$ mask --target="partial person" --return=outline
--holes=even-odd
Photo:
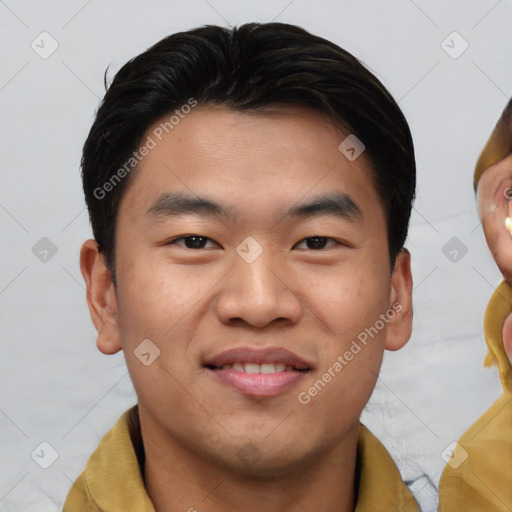
[[[488,304],[484,318],[484,334],[488,349],[484,364],[488,366],[497,365],[504,393],[461,437],[441,477],[439,512],[479,512],[483,511],[510,512],[512,507],[512,282],[512,99],[507,105],[482,152],[477,162],[474,174],[474,188],[476,193],[478,210],[488,247],[504,279],[494,292]]]

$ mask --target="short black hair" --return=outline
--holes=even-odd
[[[389,254],[392,267],[405,242],[415,192],[416,174],[413,142],[407,122],[398,105],[384,86],[358,59],[332,42],[312,34],[297,26],[281,23],[250,23],[231,28],[208,25],[168,36],[125,64],[115,76],[102,101],[84,146],[81,164],[84,191],[94,236],[115,284],[115,227],[119,202],[140,156],[137,151],[149,127],[158,120],[193,102],[203,106],[222,106],[239,111],[251,111],[284,104],[309,108],[326,115],[340,127],[355,135],[365,145],[365,154],[372,166],[372,179],[386,212]]]

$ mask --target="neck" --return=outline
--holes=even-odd
[[[201,457],[178,442],[150,422],[142,421],[145,455],[144,477],[147,491],[157,512],[187,511],[192,512],[223,512],[227,510],[243,510],[247,512],[303,512],[307,510],[321,510],[325,512],[350,512],[354,510],[356,498],[354,490],[356,483],[355,475],[358,432],[358,425],[350,430],[337,445],[314,460],[306,462],[298,462],[293,469],[277,476],[265,477],[246,474],[238,474],[235,466],[229,467]]]

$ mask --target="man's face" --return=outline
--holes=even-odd
[[[197,108],[163,137],[142,161],[120,204],[116,234],[116,335],[105,329],[112,353],[112,338],[118,335],[138,397],[144,435],[151,432],[202,458],[231,469],[252,474],[280,474],[330,451],[345,437],[358,431],[359,416],[373,389],[385,348],[397,349],[406,342],[410,334],[410,315],[389,309],[399,301],[408,312],[411,290],[408,253],[402,253],[391,278],[384,210],[371,178],[369,163],[364,154],[350,162],[337,147],[344,138],[322,115],[296,108],[263,114]],[[160,356],[147,366],[133,353],[148,338],[160,351]],[[194,204],[199,198],[219,204],[224,213],[207,205]]]
[[[486,240],[493,257],[505,278],[512,285],[512,237],[505,224],[506,218],[510,215],[512,218],[512,155],[486,169],[478,182],[477,193],[477,201],[479,213],[483,227]],[[507,197],[511,199],[509,211]]]

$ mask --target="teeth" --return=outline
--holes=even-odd
[[[262,373],[275,373],[276,371],[275,365],[272,363],[266,363],[259,365],[259,372]]]
[[[264,363],[260,364],[254,363],[235,363],[231,364],[224,364],[221,369],[233,369],[233,370],[252,374],[261,373],[261,374],[278,373],[286,371],[294,371],[294,367],[291,365],[286,365],[282,363]]]
[[[255,373],[260,373],[260,365],[258,364],[250,363],[246,363],[245,366],[245,372],[254,374]]]

